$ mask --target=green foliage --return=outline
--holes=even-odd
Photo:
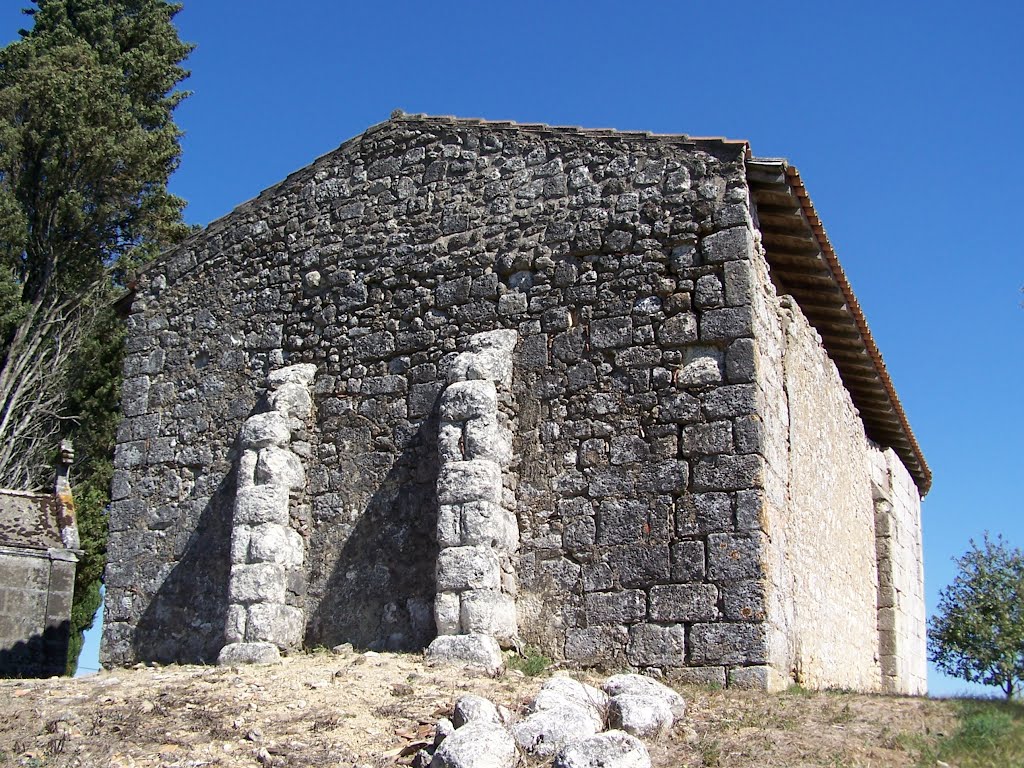
[[[106,518],[116,430],[124,331],[113,305],[133,267],[188,234],[181,220],[182,201],[167,192],[166,185],[180,158],[180,134],[171,114],[187,93],[175,89],[188,73],[180,66],[192,47],[180,41],[172,20],[181,5],[163,0],[33,0],[32,27],[0,52],[0,486],[47,487],[52,483],[53,452],[61,435],[73,438],[77,456],[72,479],[83,555],[77,569],[69,672],[74,672],[83,631],[91,625],[97,608],[106,549]]]
[[[917,753],[917,765],[923,768],[939,764],[954,765],[964,768],[997,768],[1024,765],[1024,708],[1019,703],[990,700],[969,699],[960,701],[957,708],[958,726],[952,734],[936,741],[917,736],[904,735],[899,741],[904,748]]]
[[[523,649],[522,654],[514,653],[510,653],[507,660],[508,666],[521,672],[527,676],[532,677],[537,676],[544,673],[552,663],[552,659],[546,656],[538,649],[534,647],[528,646]]]
[[[1009,699],[1019,691],[1024,680],[1024,556],[1020,549],[1009,547],[1000,537],[993,541],[986,534],[980,547],[971,540],[971,549],[957,561],[959,571],[952,584],[940,592],[939,611],[929,622],[929,657],[942,671],[965,680],[999,687]]]

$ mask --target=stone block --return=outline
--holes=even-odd
[[[764,455],[765,451],[763,425],[760,417],[755,415],[736,418],[733,424],[733,440],[736,452],[743,454],[758,453]]]
[[[233,521],[234,525],[260,525],[266,523],[275,523],[287,526],[289,518],[289,496],[286,488],[270,485],[253,485],[238,490],[235,501]]]
[[[689,467],[687,461],[673,460],[663,460],[656,463],[646,463],[640,470],[637,485],[638,490],[661,494],[679,494],[685,492],[688,483]]]
[[[573,741],[559,751],[553,764],[553,768],[651,768],[651,759],[646,746],[636,737],[621,730],[609,730],[609,731]]]
[[[628,346],[632,341],[632,320],[627,317],[617,317],[613,318],[601,319],[592,322],[590,328],[590,335],[591,347],[595,349],[607,349]]]
[[[512,731],[516,742],[520,749],[536,758],[550,758],[562,748],[581,738],[595,734],[599,729],[584,709],[567,704],[534,712],[512,726]]]
[[[720,622],[708,624],[693,624],[690,634],[690,651],[692,664],[700,665],[747,665],[766,664],[768,647],[766,626],[762,623],[741,623]]]
[[[685,354],[683,367],[676,372],[675,377],[676,384],[681,387],[703,387],[722,382],[721,363],[719,355],[702,348],[699,354]]]
[[[752,532],[732,534],[728,533],[717,533],[708,535],[708,579],[717,582],[723,582],[763,578],[765,574],[767,551],[767,536],[757,530]]]
[[[279,368],[269,373],[266,382],[269,389],[276,390],[287,384],[295,385],[305,388],[311,387],[317,371],[316,365],[309,363],[302,363]]]
[[[700,401],[692,395],[685,393],[674,393],[660,397],[657,417],[660,422],[689,423],[697,421],[700,417]]]
[[[243,564],[249,561],[248,553],[251,534],[251,527],[247,525],[235,524],[232,529],[231,536],[231,562],[234,564]]]
[[[732,383],[747,383],[756,381],[757,369],[757,353],[756,342],[751,338],[739,338],[730,343],[726,351],[725,362],[726,379]]]
[[[313,401],[307,386],[292,382],[286,382],[276,390],[270,393],[268,400],[272,409],[288,417],[304,421],[309,418],[312,408]]]
[[[656,545],[648,542],[615,548],[609,558],[612,570],[621,585],[625,587],[646,587],[653,583],[663,583],[670,579],[670,563],[669,548],[667,544]]]
[[[464,424],[464,454],[467,460],[485,460],[494,462],[501,466],[507,466],[512,460],[512,445],[511,432],[501,425],[494,414],[470,419]]]
[[[445,389],[443,382],[430,382],[410,385],[407,399],[409,418],[421,418],[431,414],[440,394]]]
[[[705,576],[705,556],[704,543],[700,541],[682,541],[674,544],[670,547],[671,559],[671,578],[673,582],[698,582],[703,580]]]
[[[638,666],[681,667],[686,665],[685,646],[685,626],[678,624],[664,626],[651,624],[640,624],[630,628],[630,638],[627,650],[627,658],[631,664]]]
[[[727,675],[725,667],[719,666],[690,666],[681,668],[675,668],[668,671],[665,676],[668,681],[685,685],[708,686],[720,689],[727,686]]]
[[[696,314],[688,312],[682,312],[666,319],[657,329],[656,336],[659,343],[666,347],[683,347],[695,343],[698,338],[698,327]]]
[[[219,653],[217,663],[221,666],[227,666],[247,664],[274,664],[280,662],[280,651],[274,643],[255,642],[253,643],[245,642],[233,643],[224,646]]]
[[[721,419],[728,419],[757,413],[760,409],[760,397],[756,385],[750,384],[738,384],[719,387],[708,393],[703,399],[703,410],[708,420]]]
[[[286,591],[286,582],[284,570],[281,566],[270,563],[260,563],[256,564],[237,564],[232,566],[229,584],[229,599],[234,603],[248,604],[258,602],[284,603]]]
[[[679,584],[677,585],[657,585],[650,588],[650,619],[659,622],[682,622],[711,621],[718,617],[717,599],[719,594],[713,584]]]
[[[752,290],[753,282],[752,269],[749,261],[744,259],[724,263],[724,298],[727,306],[738,306],[750,304],[753,294]]]
[[[724,618],[733,621],[764,621],[767,616],[767,596],[768,582],[761,580],[740,580],[742,581],[726,582],[721,585]]]
[[[229,644],[244,642],[248,611],[246,607],[242,605],[228,605],[225,626],[225,641]]]
[[[436,573],[438,591],[448,591],[459,592],[471,589],[498,589],[500,585],[500,568],[497,556],[489,547],[463,546],[444,549],[438,554]]]
[[[514,516],[499,505],[488,502],[467,502],[461,506],[461,544],[468,546],[487,546],[501,551],[512,552],[517,548],[519,538],[517,521]]]
[[[461,594],[460,623],[463,632],[493,636],[502,647],[511,647],[518,641],[518,633],[515,603],[509,595],[490,589],[467,590]]]
[[[585,594],[584,605],[588,623],[594,625],[619,625],[636,623],[643,620],[647,611],[645,594],[639,590],[626,590],[618,592],[596,592]]]
[[[248,562],[272,562],[287,568],[301,567],[305,557],[305,546],[302,537],[292,528],[276,523],[267,523],[252,528],[248,548]]]
[[[681,432],[679,445],[680,455],[686,457],[694,457],[725,453],[731,453],[733,448],[733,423],[727,420],[693,424],[684,426]]]
[[[763,486],[764,461],[761,456],[753,454],[732,456],[724,455],[699,460],[695,463],[693,485],[694,490],[744,490]]]
[[[275,411],[268,412],[254,415],[247,418],[243,424],[240,435],[240,444],[243,450],[257,450],[273,445],[281,447],[287,446],[291,439],[291,435],[286,418],[282,413]]]
[[[647,502],[639,500],[610,498],[600,503],[599,510],[599,518],[598,543],[605,545],[626,544],[650,538],[652,527],[651,511]]]
[[[614,675],[606,679],[601,689],[613,699],[621,695],[632,695],[652,697],[663,701],[668,707],[673,718],[682,719],[686,713],[686,704],[684,698],[673,689],[646,675],[628,673]]]
[[[648,443],[641,437],[634,435],[621,435],[611,438],[609,462],[614,465],[636,464],[646,459],[649,453]]]
[[[732,501],[729,494],[720,492],[710,492],[708,493],[692,493],[683,497],[677,502],[676,531],[679,536],[706,534],[712,532],[727,532],[733,529]]]
[[[461,600],[458,593],[450,592],[438,592],[435,599],[434,612],[436,627],[438,635],[454,635],[461,633]]]
[[[500,466],[496,462],[485,460],[469,460],[465,461],[449,461],[441,466],[437,483],[439,504],[460,504],[465,502],[478,501],[500,503],[502,498],[502,483]]]
[[[699,277],[696,283],[694,295],[693,299],[695,307],[699,309],[706,309],[720,307],[723,305],[724,299],[723,287],[721,282],[717,276],[713,274],[710,274]]]
[[[462,505],[454,504],[443,504],[439,506],[436,532],[438,545],[443,549],[449,547],[454,547],[462,545]]]
[[[701,315],[700,322],[699,337],[701,342],[724,341],[753,335],[753,315],[749,306],[718,309],[707,310]]]
[[[570,660],[591,664],[607,663],[620,658],[628,640],[628,630],[623,626],[599,626],[584,628],[571,628],[566,631],[564,649],[565,657]]]
[[[493,416],[497,410],[497,391],[493,381],[475,380],[453,382],[445,390],[441,398],[439,409],[440,416],[443,420],[451,422],[460,422],[484,416]]]
[[[624,693],[612,697],[609,708],[609,728],[620,730],[639,738],[657,739],[662,737],[671,729],[674,719],[669,705],[659,697],[649,695]]]
[[[728,684],[730,688],[760,690],[774,692],[785,690],[789,684],[789,680],[781,675],[777,670],[767,665],[756,665],[730,669],[728,673]]]
[[[469,634],[465,635],[445,635],[437,637],[429,645],[425,654],[425,661],[430,662],[467,665],[479,668],[490,674],[496,674],[504,668],[504,660],[499,646],[495,639],[486,635]]]
[[[700,244],[701,253],[704,262],[710,264],[750,258],[753,253],[753,241],[751,232],[745,225],[724,230],[703,238]]]
[[[503,329],[474,334],[467,343],[467,350],[456,357],[449,371],[449,382],[475,379],[480,380],[489,380],[505,386],[511,385],[513,353],[518,341],[518,333],[512,330]]]
[[[767,530],[766,511],[766,504],[764,492],[760,490],[744,490],[736,492],[736,527],[738,531],[751,530]]]
[[[258,603],[248,607],[248,618],[246,628],[246,642],[271,642],[283,649],[300,647],[304,630],[304,617],[302,611],[294,606],[269,603]]]
[[[305,486],[305,472],[300,458],[290,450],[271,445],[264,448],[259,451],[254,477],[257,484],[261,484],[277,486],[292,490],[302,490]]]

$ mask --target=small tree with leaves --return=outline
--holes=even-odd
[[[999,687],[1009,700],[1019,693],[1024,679],[1024,555],[1019,548],[1010,548],[1000,536],[993,542],[986,533],[980,547],[972,539],[970,551],[956,560],[959,570],[952,584],[940,592],[938,612],[929,622],[929,657],[943,672],[968,681]]]

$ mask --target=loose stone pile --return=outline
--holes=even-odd
[[[565,676],[557,676],[546,682],[530,706],[528,714],[517,722],[509,711],[479,696],[467,695],[457,700],[451,717],[437,722],[433,750],[421,750],[413,763],[419,768],[508,768],[516,764],[521,752],[535,758],[553,758],[555,768],[650,768],[650,756],[641,738],[656,739],[664,736],[685,713],[685,702],[678,693],[650,678],[635,673],[609,677],[599,689]]]
[[[267,378],[268,411],[250,416],[241,428],[237,494],[235,499],[231,545],[231,571],[225,645],[218,657],[219,664],[274,662],[279,658],[279,649],[299,647],[305,621],[301,609],[287,602],[288,576],[301,570],[306,553],[303,538],[290,525],[290,493],[304,489],[306,478],[300,455],[304,450],[293,442],[293,431],[303,429],[311,411],[312,401],[309,388],[316,373],[316,365],[300,364],[275,370]]]

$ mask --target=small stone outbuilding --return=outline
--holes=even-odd
[[[67,462],[58,473],[56,493],[35,493],[12,490],[0,490],[0,677],[45,677],[64,674],[67,668],[72,600],[79,549],[79,538],[67,476],[70,454],[69,450],[63,452]]]
[[[788,683],[918,693],[926,687],[920,502],[932,479],[871,334],[797,170],[783,160],[757,159],[743,141],[397,115],[296,173],[163,256],[139,275],[131,313],[110,522],[103,663],[271,660],[283,649],[348,642],[369,648],[422,649],[440,636],[460,648],[477,636],[506,647],[525,643],[582,664],[659,671],[675,679],[772,688]]]

